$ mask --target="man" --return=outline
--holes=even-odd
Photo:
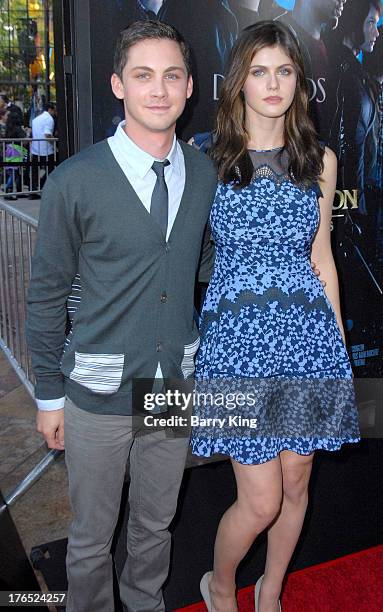
[[[321,138],[325,140],[328,128],[329,107],[333,105],[329,99],[328,85],[329,77],[329,51],[322,37],[323,28],[331,24],[331,28],[336,28],[344,7],[346,0],[296,0],[293,11],[281,16],[282,20],[290,26],[298,38],[305,65],[305,70],[309,85],[310,105],[310,115]]]
[[[0,110],[7,110],[8,106],[10,105],[10,101],[7,95],[3,93],[0,93]]]
[[[267,19],[275,19],[287,12],[278,3],[276,0],[231,0],[231,6],[238,20],[240,30],[253,24],[260,20]]]
[[[54,144],[50,141],[44,139],[52,139],[54,132],[54,118],[56,114],[55,106],[51,103],[47,103],[43,112],[32,120],[32,138],[31,149],[32,171],[32,191],[36,191],[42,189],[48,174],[54,170],[55,161]],[[39,173],[41,167],[45,167],[45,175],[40,179]],[[29,197],[33,198],[40,198],[39,194],[34,193]]]
[[[22,123],[24,119],[22,110],[21,109],[18,105],[11,101],[7,95],[3,93],[0,93],[0,110],[4,110],[7,112],[12,112],[17,113],[19,117],[21,122]]]
[[[137,22],[122,31],[117,44],[111,85],[115,95],[124,102],[125,120],[112,137],[93,146],[61,164],[48,179],[43,192],[35,257],[29,297],[28,336],[36,378],[37,424],[51,448],[63,449],[65,417],[65,445],[73,519],[69,535],[67,565],[69,587],[67,612],[108,612],[113,609],[111,542],[118,515],[126,463],[130,459],[129,514],[126,563],[120,578],[120,594],[128,612],[163,612],[165,608],[161,588],[168,574],[170,545],[168,527],[174,515],[188,447],[188,436],[171,437],[167,431],[145,431],[132,413],[132,386],[134,379],[183,378],[192,374],[194,354],[198,346],[198,333],[194,320],[193,293],[197,268],[203,281],[211,266],[208,240],[201,256],[201,245],[216,185],[216,170],[205,155],[176,140],[174,126],[193,90],[188,49],[176,30],[158,21]],[[81,276],[81,300],[65,348],[66,304],[76,273]]]

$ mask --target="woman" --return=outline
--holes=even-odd
[[[23,123],[20,109],[17,111],[12,110],[8,111],[5,128],[5,137],[8,141],[5,148],[5,152],[4,161],[14,164],[6,167],[6,193],[12,195],[4,195],[5,199],[17,200],[17,196],[14,191],[21,192],[21,182],[20,167],[27,157],[28,152],[19,140],[27,137],[23,129]]]
[[[367,149],[371,161],[368,165],[371,169],[367,181],[368,185],[367,194],[367,210],[371,219],[371,230],[369,243],[370,259],[374,271],[381,285],[383,285],[383,28],[379,27],[379,36],[372,53],[363,56],[363,66],[370,78],[376,109],[376,117]]]
[[[358,212],[362,215],[368,215],[365,195],[366,179],[371,169],[366,151],[366,146],[371,138],[376,117],[376,108],[373,89],[365,69],[358,60],[358,56],[362,51],[364,56],[372,53],[379,34],[377,25],[382,13],[381,0],[348,0],[339,21],[339,28],[329,36],[328,44],[333,50],[332,64],[335,69],[327,76],[334,92],[329,92],[329,101],[327,111],[332,119],[327,140],[338,156],[340,168],[340,189],[358,189]]]
[[[275,612],[280,609],[279,597],[285,572],[297,542],[307,507],[307,489],[315,449],[337,450],[345,442],[360,441],[350,365],[346,351],[339,304],[337,276],[330,245],[330,225],[337,170],[335,154],[329,149],[322,150],[307,114],[308,94],[300,51],[292,32],[280,22],[264,21],[245,29],[234,47],[219,102],[216,127],[210,154],[217,164],[220,179],[210,218],[216,249],[215,266],[201,315],[201,345],[196,364],[198,391],[195,415],[200,424],[192,429],[192,453],[206,457],[219,453],[230,456],[237,484],[238,500],[225,512],[218,529],[214,554],[214,569],[201,579],[201,591],[209,610],[216,612],[237,612],[235,596],[235,570],[258,534],[269,525],[265,574],[256,584],[256,612]],[[326,283],[326,294],[310,265],[311,256]],[[201,145],[201,139],[197,136],[194,144]]]
[[[382,150],[381,150],[383,138],[383,28],[379,26],[378,30],[379,36],[371,53],[363,54],[362,63],[364,69],[369,77],[369,81],[374,100],[376,111],[374,124],[371,132],[371,136],[368,148],[370,163],[366,165],[371,169],[370,174],[366,178],[369,184],[378,189],[383,190],[383,167]]]

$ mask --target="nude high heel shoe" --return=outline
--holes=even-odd
[[[257,581],[255,587],[255,612],[259,612],[259,599],[260,591],[264,575],[262,575]],[[281,604],[279,599],[279,612],[282,612]]]
[[[200,584],[200,591],[208,611],[208,612],[212,612],[212,606],[210,593],[209,588],[210,580],[213,573],[214,572],[210,571],[205,573],[201,579]]]

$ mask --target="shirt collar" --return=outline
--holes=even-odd
[[[125,161],[142,180],[152,167],[154,161],[158,161],[158,159],[149,154],[134,143],[126,133],[124,129],[125,121],[119,123],[113,138]],[[180,151],[180,147],[175,135],[170,152],[165,158],[169,160],[170,165],[166,170],[170,173],[174,171],[181,176]]]

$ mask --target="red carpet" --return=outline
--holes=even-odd
[[[287,579],[281,601],[283,612],[383,612],[383,544],[369,549],[291,573]],[[254,587],[247,587],[240,590],[238,594],[238,600],[239,612],[254,612]],[[182,612],[206,612],[206,607],[202,602],[183,608]]]

